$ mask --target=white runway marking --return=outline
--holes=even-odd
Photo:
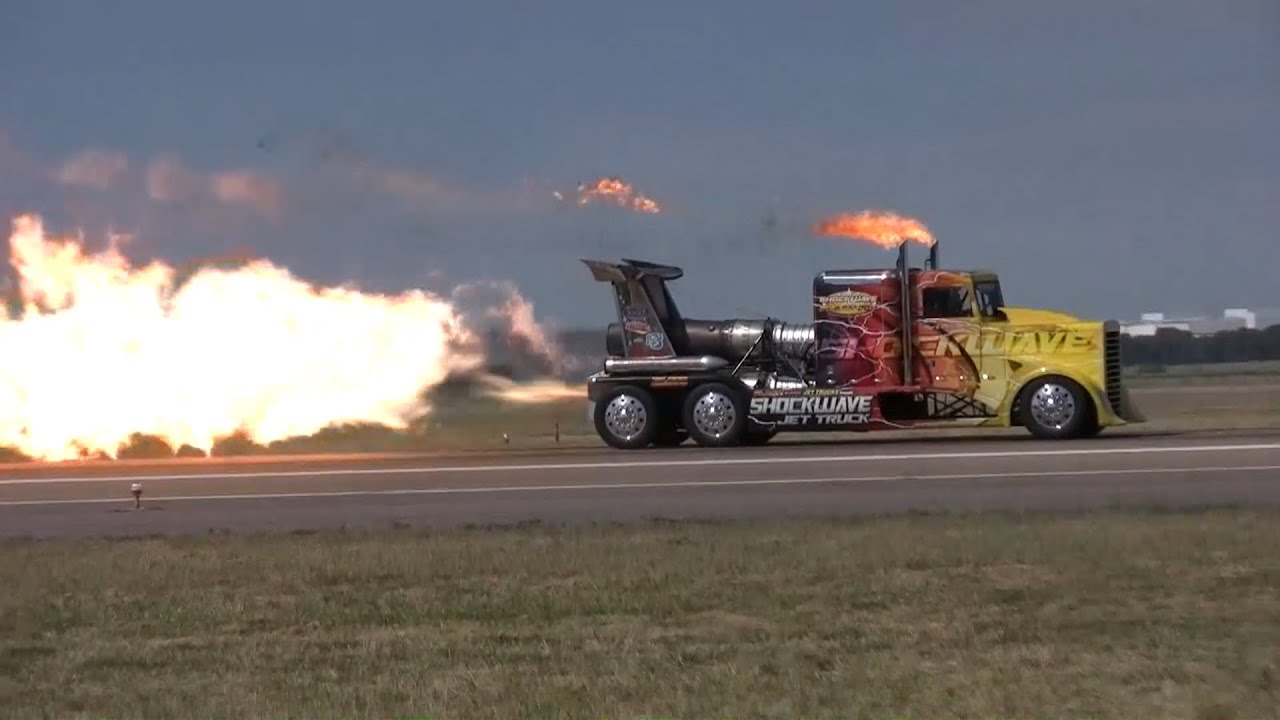
[[[146,502],[187,501],[293,499],[394,496],[556,492],[591,490],[625,490],[663,488],[711,488],[780,485],[852,484],[881,482],[904,482],[954,480],[997,480],[1001,479],[1078,477],[1108,475],[1130,476],[1196,473],[1250,473],[1280,470],[1280,465],[1257,465],[1177,468],[1111,469],[1037,472],[980,473],[814,478],[688,481],[661,481],[626,483],[595,483],[522,486],[505,486],[336,491],[207,495],[172,495],[149,498]],[[0,501],[0,506],[67,505],[74,504],[133,504],[133,499],[109,498]]]
[[[680,460],[643,460],[600,462],[504,464],[366,468],[340,468],[311,470],[168,474],[142,474],[109,476],[45,477],[0,479],[0,486],[13,485],[154,481],[316,477],[342,477],[491,472],[524,472],[548,470],[585,470],[709,466],[735,466],[856,462],[1001,458],[1014,457],[1051,457],[1204,453],[1230,451],[1280,450],[1280,443],[1182,446],[1147,446],[1129,447],[959,452],[768,456],[764,457],[732,457]]]

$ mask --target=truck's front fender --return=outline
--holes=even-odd
[[[1093,407],[1097,421],[1102,426],[1115,426],[1124,425],[1128,422],[1122,413],[1113,409],[1106,395],[1105,388],[1099,380],[1079,371],[1050,365],[1042,365],[1018,374],[1015,380],[1013,389],[1001,410],[1001,415],[1008,418],[1010,424],[1017,425],[1022,423],[1018,415],[1024,391],[1035,381],[1047,377],[1060,377],[1065,378],[1079,385],[1089,397]]]

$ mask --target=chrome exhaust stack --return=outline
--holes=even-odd
[[[902,339],[902,384],[908,386],[912,384],[912,354],[911,350],[913,346],[912,329],[911,304],[910,269],[907,256],[907,242],[903,241],[899,246],[897,269],[900,286],[900,320]]]
[[[604,372],[611,374],[633,374],[712,371],[728,366],[728,362],[723,358],[712,356],[684,356],[671,358],[627,358],[611,357],[604,361]]]

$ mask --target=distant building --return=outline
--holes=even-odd
[[[1121,333],[1132,336],[1152,336],[1162,329],[1180,330],[1198,336],[1212,335],[1219,332],[1241,329],[1255,329],[1257,325],[1256,313],[1244,308],[1232,308],[1224,310],[1220,318],[1207,318],[1202,316],[1180,317],[1167,317],[1163,312],[1153,312],[1143,313],[1138,321],[1121,322]]]
[[[1173,329],[1191,332],[1192,319],[1182,319],[1166,318],[1163,312],[1148,312],[1141,315],[1139,321],[1121,322],[1121,332],[1131,336],[1154,336],[1159,329]]]
[[[1247,329],[1257,329],[1257,314],[1245,308],[1232,308],[1224,310],[1224,319],[1237,319],[1243,322],[1243,327]]]

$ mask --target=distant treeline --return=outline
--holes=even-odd
[[[1264,329],[1244,329],[1224,331],[1205,336],[1196,336],[1186,331],[1174,329],[1159,329],[1154,336],[1122,337],[1122,356],[1124,365],[1151,366],[1280,360],[1280,325],[1273,325]]]

